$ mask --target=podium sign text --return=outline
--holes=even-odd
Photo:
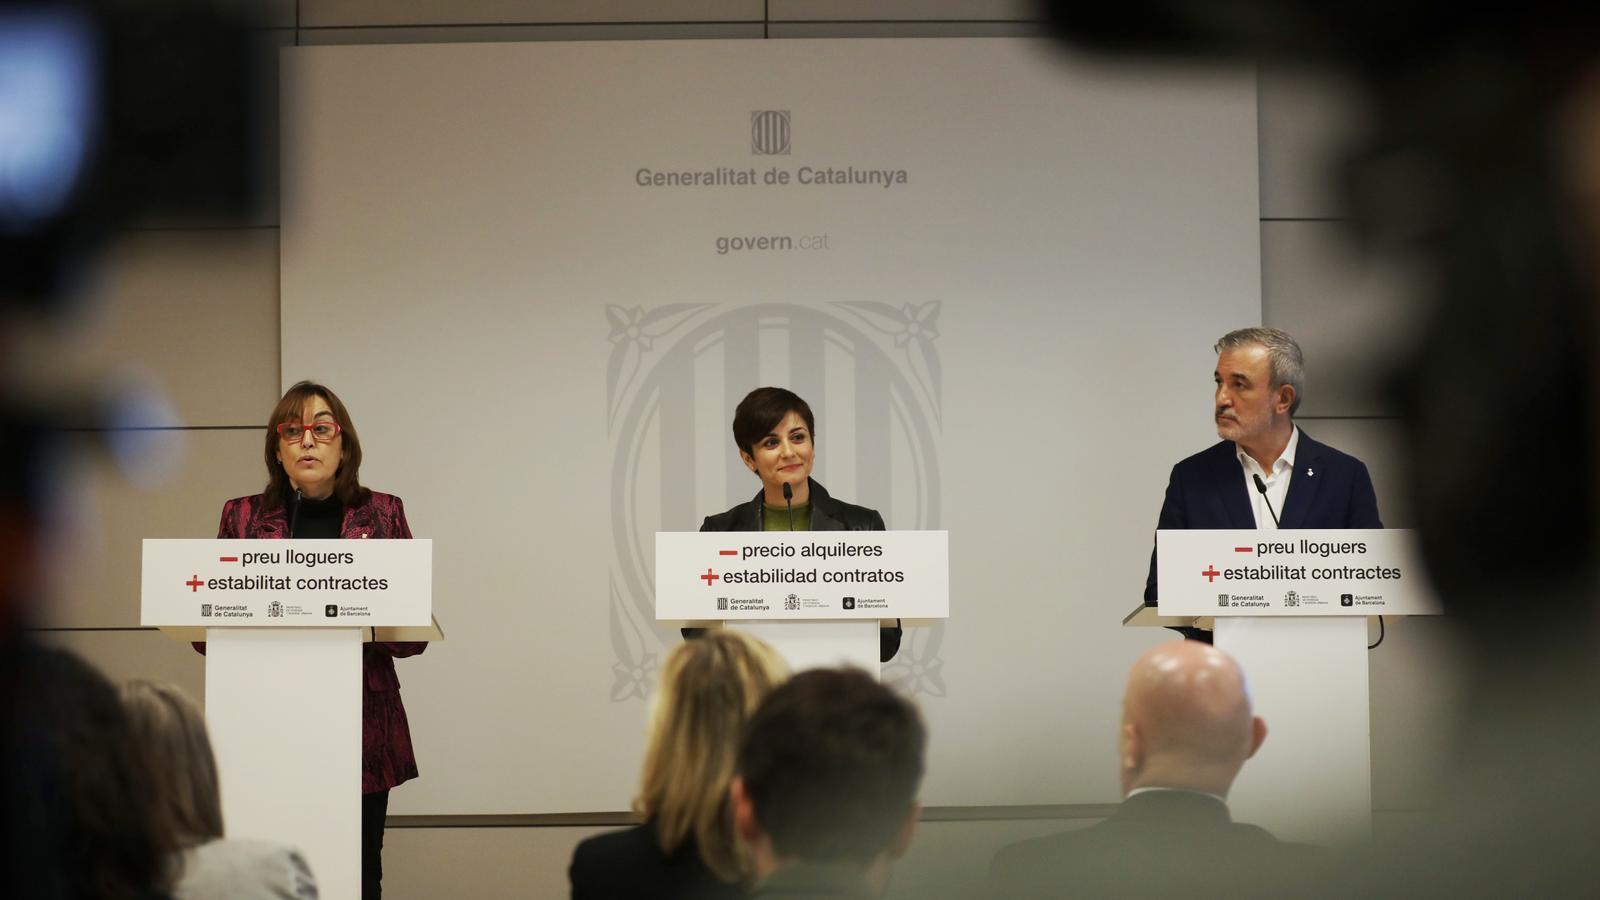
[[[1355,529],[1347,530],[1161,530],[1157,532],[1159,610],[1162,615],[1207,616],[1319,616],[1434,615],[1441,611],[1424,572],[1412,532],[1404,529]]]
[[[163,626],[342,627],[365,626],[428,626],[431,622],[432,576],[432,540],[330,540],[147,539],[143,543],[141,624]]]
[[[917,618],[948,618],[949,608],[947,531],[830,531],[826,532],[658,532],[656,536],[656,618],[672,620],[761,619],[775,620]]]

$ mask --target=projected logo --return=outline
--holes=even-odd
[[[757,155],[788,155],[790,151],[790,112],[786,110],[760,110],[751,112],[751,134],[752,154]]]
[[[694,303],[608,308],[607,417],[611,463],[610,517],[613,541],[608,626],[614,657],[611,697],[616,702],[647,696],[662,654],[682,640],[675,627],[658,627],[653,610],[654,532],[696,530],[704,517],[753,498],[761,484],[740,462],[729,431],[733,409],[748,391],[763,384],[789,387],[807,400],[818,417],[815,477],[836,497],[878,509],[892,528],[935,529],[942,527],[939,434],[942,428],[941,367],[937,348],[939,301],[919,303],[837,302],[814,306],[774,303],[735,306]],[[909,693],[944,696],[941,649],[944,625],[908,628],[900,653],[884,669],[884,678]]]

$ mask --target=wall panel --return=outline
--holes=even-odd
[[[140,678],[172,683],[182,689],[203,709],[205,684],[204,659],[189,643],[176,641],[161,632],[151,629],[122,630],[42,631],[36,634],[41,642],[72,651],[93,664],[102,674],[115,683]]]
[[[834,22],[816,22],[772,23],[769,30],[770,38],[911,38],[1000,37],[1035,37],[1039,32],[1039,25],[1025,22],[979,22],[959,21],[937,22],[904,22],[838,21]]]
[[[149,381],[169,402],[177,419],[158,417],[117,423],[121,425],[239,425],[263,422],[278,394],[278,231],[274,228],[250,229],[145,230],[120,232],[101,263],[100,276],[75,323],[40,351],[51,354],[50,364],[59,372],[114,374],[125,382],[130,374]]]
[[[1415,337],[1422,305],[1415,297],[1414,286],[1399,267],[1361,252],[1346,222],[1262,222],[1263,323],[1292,333],[1300,344],[1306,356],[1306,391],[1299,415],[1357,417],[1390,415],[1396,411],[1384,387],[1395,366],[1403,361]]]
[[[596,22],[631,22],[760,21],[763,16],[762,0],[410,0],[402,3],[385,0],[300,0],[300,27],[347,27],[400,25],[505,24]]]
[[[465,43],[540,41],[567,41],[757,39],[764,37],[761,23],[691,23],[626,23],[604,24],[498,25],[321,28],[300,30],[302,46],[376,44]]]
[[[1263,68],[1259,81],[1259,120],[1261,175],[1261,209],[1263,218],[1335,218],[1346,212],[1333,183],[1344,146],[1364,125],[1364,108],[1348,87],[1316,75],[1279,68]]]
[[[152,442],[145,454],[152,460],[146,484],[135,484],[118,471],[104,464],[89,466],[73,484],[63,538],[55,563],[49,567],[57,582],[55,598],[42,625],[72,627],[127,627],[139,625],[141,538],[214,538],[224,500],[259,491],[265,483],[262,430],[261,429],[124,433],[108,435],[107,440],[138,439]],[[271,403],[256,415],[264,419]]]
[[[771,0],[768,7],[770,17],[775,22],[785,20],[833,21],[838,20],[870,20],[900,22],[913,22],[921,20],[974,21],[1024,21],[1038,19],[1037,5],[1023,0]]]

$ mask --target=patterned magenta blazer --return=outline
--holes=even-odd
[[[419,775],[393,659],[421,654],[428,645],[424,642],[371,642],[364,646],[363,736],[363,793],[387,790]],[[373,491],[366,502],[344,509],[340,538],[408,539],[412,537],[400,498]],[[228,500],[223,508],[218,538],[281,539],[288,537],[287,510],[281,505],[266,509],[262,494]]]

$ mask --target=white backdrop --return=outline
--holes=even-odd
[[[450,639],[399,665],[423,776],[394,794],[396,814],[535,813],[625,809],[633,791],[653,673],[677,636],[649,619],[653,531],[689,528],[758,489],[735,455],[727,425],[738,397],[759,383],[790,385],[818,412],[818,478],[836,495],[882,510],[891,528],[948,528],[953,559],[949,624],[908,629],[905,649],[885,674],[921,704],[933,734],[925,804],[1006,805],[1115,801],[1114,733],[1122,675],[1139,650],[1161,637],[1118,627],[1141,595],[1157,509],[1170,464],[1214,441],[1209,415],[1213,339],[1260,318],[1255,85],[1248,79],[1188,72],[1128,73],[1063,60],[1042,45],[1010,39],[441,45],[290,48],[285,54],[282,315],[284,380],[324,379],[351,406],[367,455],[362,480],[405,497],[414,532],[435,539],[436,611]],[[654,185],[655,173],[700,172],[715,184]],[[731,249],[735,239],[763,238],[768,249]]]

